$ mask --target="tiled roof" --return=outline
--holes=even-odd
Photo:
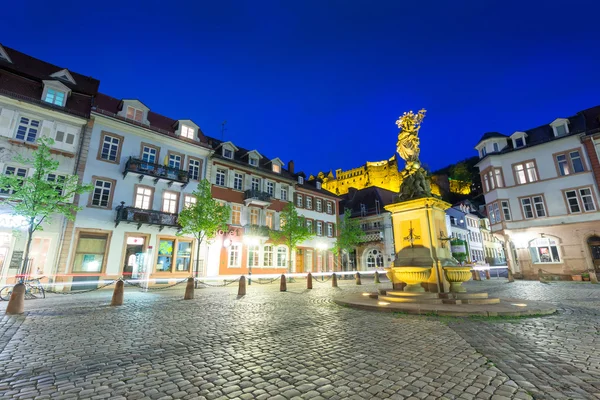
[[[365,205],[368,215],[374,214],[376,211],[376,200],[379,201],[380,212],[386,212],[384,206],[395,203],[395,199],[398,193],[374,186],[358,190],[351,189],[348,193],[341,196],[342,200],[340,207],[340,212],[345,209],[350,209],[353,216],[358,216],[361,212],[361,204]]]
[[[316,183],[318,182],[322,182],[322,180],[317,178],[318,179],[314,179],[310,180],[304,179],[304,183],[302,184],[297,184],[297,187],[321,194],[327,196],[332,197],[337,199],[341,197],[329,191],[322,188],[320,189],[316,187]]]
[[[106,95],[102,93],[98,93],[95,100],[93,110],[98,113],[110,116],[127,122],[134,125],[149,129],[161,134],[172,137],[197,145],[204,147],[208,147],[208,139],[199,128],[198,135],[198,141],[180,136],[176,134],[177,124],[178,121],[149,110],[147,117],[150,125],[148,125],[118,116],[117,113],[121,111],[122,105],[122,100]]]
[[[498,137],[504,138],[508,137],[507,136],[498,132],[486,132],[481,138],[478,143],[480,143],[485,140]]]
[[[30,56],[5,46],[2,46],[13,63],[0,58],[0,94],[60,111],[64,111],[87,117],[91,107],[91,97],[96,95],[100,83],[99,80],[69,71],[76,84],[54,78],[50,75],[67,68],[54,65]],[[67,100],[65,107],[54,106],[41,100],[44,88],[42,80],[57,80],[71,89],[71,94]]]

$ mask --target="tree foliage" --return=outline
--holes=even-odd
[[[333,249],[334,254],[338,255],[341,251],[351,252],[356,246],[365,241],[366,235],[362,229],[361,229],[359,220],[351,218],[351,210],[346,209],[343,215],[343,219],[339,225],[339,234]]]
[[[452,180],[456,182],[457,188],[459,193],[462,193],[468,190],[471,186],[473,179],[473,172],[467,163],[464,161],[456,164],[451,167],[449,172],[449,176]]]
[[[59,161],[55,160],[51,154],[50,148],[54,143],[53,139],[46,137],[41,137],[35,142],[38,146],[34,153],[33,159],[27,158],[19,154],[15,156],[14,161],[25,166],[29,166],[33,169],[33,173],[26,177],[10,174],[0,176],[0,188],[3,196],[7,196],[1,203],[11,205],[12,215],[23,217],[27,222],[27,239],[21,272],[25,273],[25,262],[28,258],[32,237],[35,232],[43,230],[43,224],[51,221],[52,216],[56,214],[61,215],[70,220],[74,220],[76,211],[82,209],[72,203],[75,195],[84,193],[91,190],[92,186],[79,184],[77,175],[62,175],[57,172]]]
[[[291,272],[292,264],[291,254],[297,247],[302,242],[316,236],[307,227],[305,218],[299,215],[293,203],[294,202],[289,202],[285,208],[280,213],[280,231],[270,231],[270,238],[276,243],[280,243],[284,244],[288,247],[290,255],[288,261],[288,272]]]
[[[199,259],[200,245],[205,239],[208,240],[214,238],[219,230],[226,230],[231,211],[229,207],[221,204],[216,200],[212,198],[211,191],[211,185],[209,181],[205,179],[200,181],[196,189],[192,194],[197,201],[183,209],[180,213],[178,219],[181,229],[178,233],[179,236],[184,235],[192,235],[197,240],[196,253],[196,263]]]

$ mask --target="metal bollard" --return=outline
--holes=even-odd
[[[380,284],[380,280],[378,271],[375,271],[374,278],[374,283],[378,284],[379,282]]]
[[[24,283],[17,283],[13,288],[5,313],[9,315],[22,314],[24,311],[24,301],[25,293],[26,289]]]
[[[490,278],[490,272],[488,268],[487,270],[486,268],[485,273],[486,280],[490,280],[491,276]]]
[[[337,277],[335,273],[333,273],[332,278],[332,287],[338,287]]]
[[[194,299],[194,281],[195,281],[193,277],[189,277],[191,278],[188,278],[184,295],[184,300],[187,300]]]
[[[356,284],[357,285],[361,285],[361,277],[359,272],[357,271],[355,276]]]
[[[307,275],[307,289],[311,289],[313,288],[312,275],[310,272]]]
[[[245,276],[241,276],[239,280],[238,296],[245,296],[246,294],[246,280]]]
[[[510,283],[514,282],[514,277],[512,272],[510,268],[508,270],[508,282]]]
[[[285,274],[283,274],[281,275],[280,284],[280,291],[283,292],[287,291],[287,284]]]
[[[110,307],[111,306],[119,306],[123,304],[124,292],[124,283],[122,280],[118,280],[116,284],[111,301]]]

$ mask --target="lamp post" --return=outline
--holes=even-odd
[[[246,245],[251,246],[255,246],[259,244],[260,242],[259,238],[254,236],[247,236],[245,235],[243,240]],[[251,285],[252,267],[252,261],[251,263],[249,259],[248,266],[248,273],[249,277],[248,278],[248,285]]]

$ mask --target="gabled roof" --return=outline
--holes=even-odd
[[[67,69],[63,69],[61,70],[56,72],[50,75],[50,76],[58,79],[64,81],[66,81],[76,86],[76,82],[73,77]]]
[[[243,157],[247,157],[251,154],[255,155],[259,157],[259,159],[262,159],[264,157],[256,150],[251,150],[244,154]]]
[[[0,43],[0,59],[2,59],[7,62],[12,63],[12,61],[10,57],[6,51],[2,46]]]

